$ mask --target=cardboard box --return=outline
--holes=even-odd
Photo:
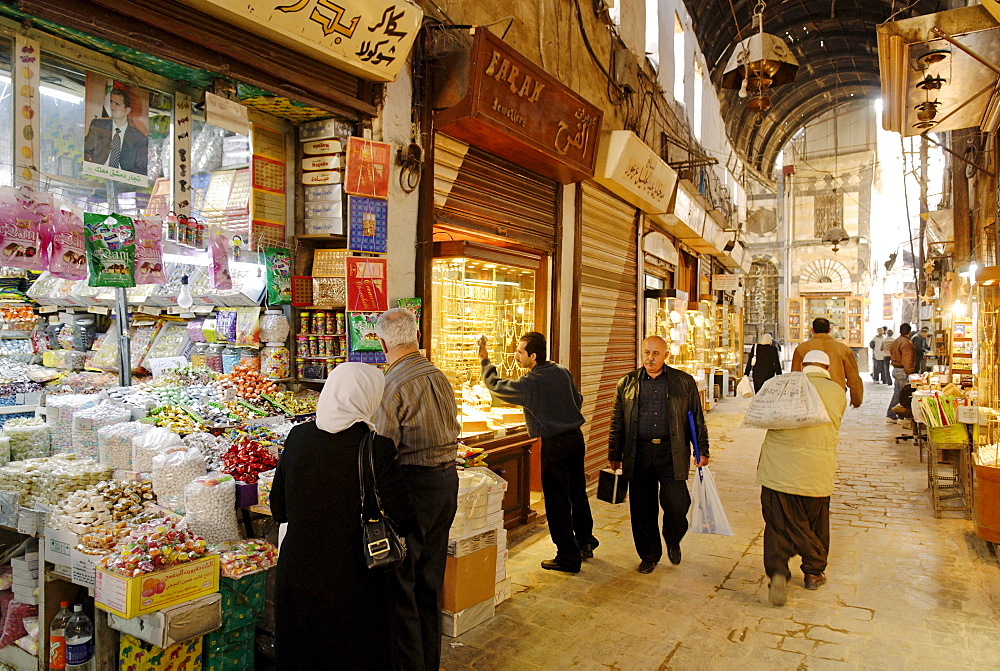
[[[71,577],[71,581],[75,584],[83,586],[89,589],[94,589],[96,585],[96,579],[97,565],[102,557],[98,555],[92,555],[81,552],[73,547],[71,550],[71,563],[70,567]]]
[[[124,619],[109,613],[108,624],[112,628],[158,647],[164,648],[211,632],[219,628],[222,620],[221,594],[215,593],[187,602],[168,607],[156,612],[129,619]]]
[[[16,573],[13,574],[13,586],[18,587],[33,589],[38,586],[39,582],[38,576],[36,571],[34,576],[29,575],[27,576],[19,575]]]
[[[124,633],[120,638],[119,668],[131,671],[162,671],[183,669],[187,671],[199,671],[203,670],[202,657],[202,638],[198,637],[190,640],[177,643],[167,648],[161,648]]]
[[[58,565],[67,566],[71,566],[71,550],[78,543],[78,539],[77,535],[68,531],[56,530],[46,528],[44,536],[44,551],[45,561]]]
[[[25,604],[36,605],[38,604],[38,600],[36,592],[37,588],[35,587],[22,587],[17,585],[13,585],[12,590],[14,600]]]
[[[219,591],[219,555],[210,555],[201,559],[170,568],[130,578],[123,577],[98,567],[96,575],[95,596],[96,605],[101,609],[127,619]]]
[[[497,582],[495,586],[495,592],[494,605],[499,606],[504,601],[511,598],[511,578],[507,578]]]
[[[491,595],[489,598],[464,610],[458,612],[442,611],[442,630],[444,635],[451,637],[456,637],[491,619],[495,612],[495,596]],[[495,586],[490,585],[491,593]]]
[[[21,557],[15,557],[10,560],[12,568],[16,571],[37,571],[39,564],[38,559],[28,560]]]
[[[257,483],[247,483],[236,481],[236,505],[239,509],[257,505],[258,501],[258,490]]]
[[[228,632],[217,632],[207,635],[204,640],[205,671],[242,671],[254,668],[255,624]]]
[[[254,626],[265,610],[265,596],[267,575],[264,571],[238,578],[221,577],[219,588],[222,601],[222,613],[221,632],[227,632]]]
[[[497,529],[488,529],[457,538],[449,538],[448,551],[448,556],[461,557],[484,548],[497,545]]]
[[[442,603],[444,609],[453,613],[457,613],[482,602],[493,596],[496,572],[496,546],[491,546],[461,557],[447,557]]]
[[[497,491],[492,491],[487,494],[487,509],[489,513],[492,513],[502,509],[502,505],[505,494],[505,492],[501,490]]]

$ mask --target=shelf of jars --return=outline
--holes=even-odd
[[[333,308],[304,306],[293,308],[293,326],[294,368],[289,372],[298,382],[323,383],[333,368],[347,360],[348,349],[346,327],[346,316],[344,308]]]

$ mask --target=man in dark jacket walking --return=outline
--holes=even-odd
[[[643,366],[621,378],[617,386],[609,445],[609,461],[613,469],[621,468],[629,483],[630,511],[634,542],[641,560],[639,573],[651,573],[662,556],[662,546],[659,539],[657,501],[664,511],[662,533],[671,563],[677,565],[681,560],[680,542],[688,527],[686,516],[691,503],[686,481],[690,470],[689,457],[692,452],[688,413],[692,413],[700,454],[699,467],[709,463],[709,439],[696,382],[689,374],[665,365],[666,342],[658,336],[650,336],[642,342]]]
[[[586,447],[581,429],[584,419],[581,411],[582,397],[569,371],[564,367],[547,360],[546,342],[542,333],[530,332],[521,336],[515,355],[518,365],[529,372],[515,380],[501,379],[495,366],[490,363],[485,336],[478,341],[483,383],[497,399],[523,407],[529,437],[541,437],[541,478],[547,518],[551,537],[557,548],[556,558],[540,562],[542,568],[570,573],[579,573],[583,558],[592,558],[599,541],[593,536],[593,520],[586,489],[584,459]]]

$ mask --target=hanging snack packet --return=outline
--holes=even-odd
[[[260,307],[254,307],[252,308],[237,308],[235,311],[237,315],[236,328],[236,344],[258,346],[260,345],[260,333],[259,329],[260,319]]]
[[[291,287],[291,254],[288,249],[280,248],[265,248],[267,275],[267,302],[271,305],[277,305],[290,304],[292,296]]]
[[[162,250],[163,222],[159,214],[135,219],[135,226],[137,242],[135,256],[135,276],[136,284],[166,284],[166,279],[163,269]]]
[[[83,214],[81,209],[67,204],[61,204],[54,216],[50,259],[48,268],[50,273],[56,277],[69,280],[81,280],[87,278],[86,252],[86,245],[84,235]]]
[[[135,245],[135,229],[131,218],[115,214],[108,215],[89,213],[84,213],[85,238],[90,271],[89,287],[134,287]]]
[[[218,290],[233,290],[233,285],[229,267],[229,240],[220,226],[213,226],[210,241],[211,259],[210,276],[212,288]]]
[[[232,343],[236,343],[236,337],[237,313],[235,309],[227,308],[223,308],[216,311],[216,336],[218,342]]]
[[[51,201],[37,196],[27,186],[19,190],[11,187],[0,187],[0,265],[38,271],[46,270],[47,263],[47,253],[46,240],[50,235]]]

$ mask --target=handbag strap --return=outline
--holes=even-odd
[[[373,448],[375,432],[370,430],[362,439],[359,447],[358,466],[362,523],[369,519],[376,520],[381,517],[382,509],[375,473],[373,455]],[[366,477],[370,473],[372,486],[370,492],[366,486]],[[374,510],[372,505],[374,502]]]

